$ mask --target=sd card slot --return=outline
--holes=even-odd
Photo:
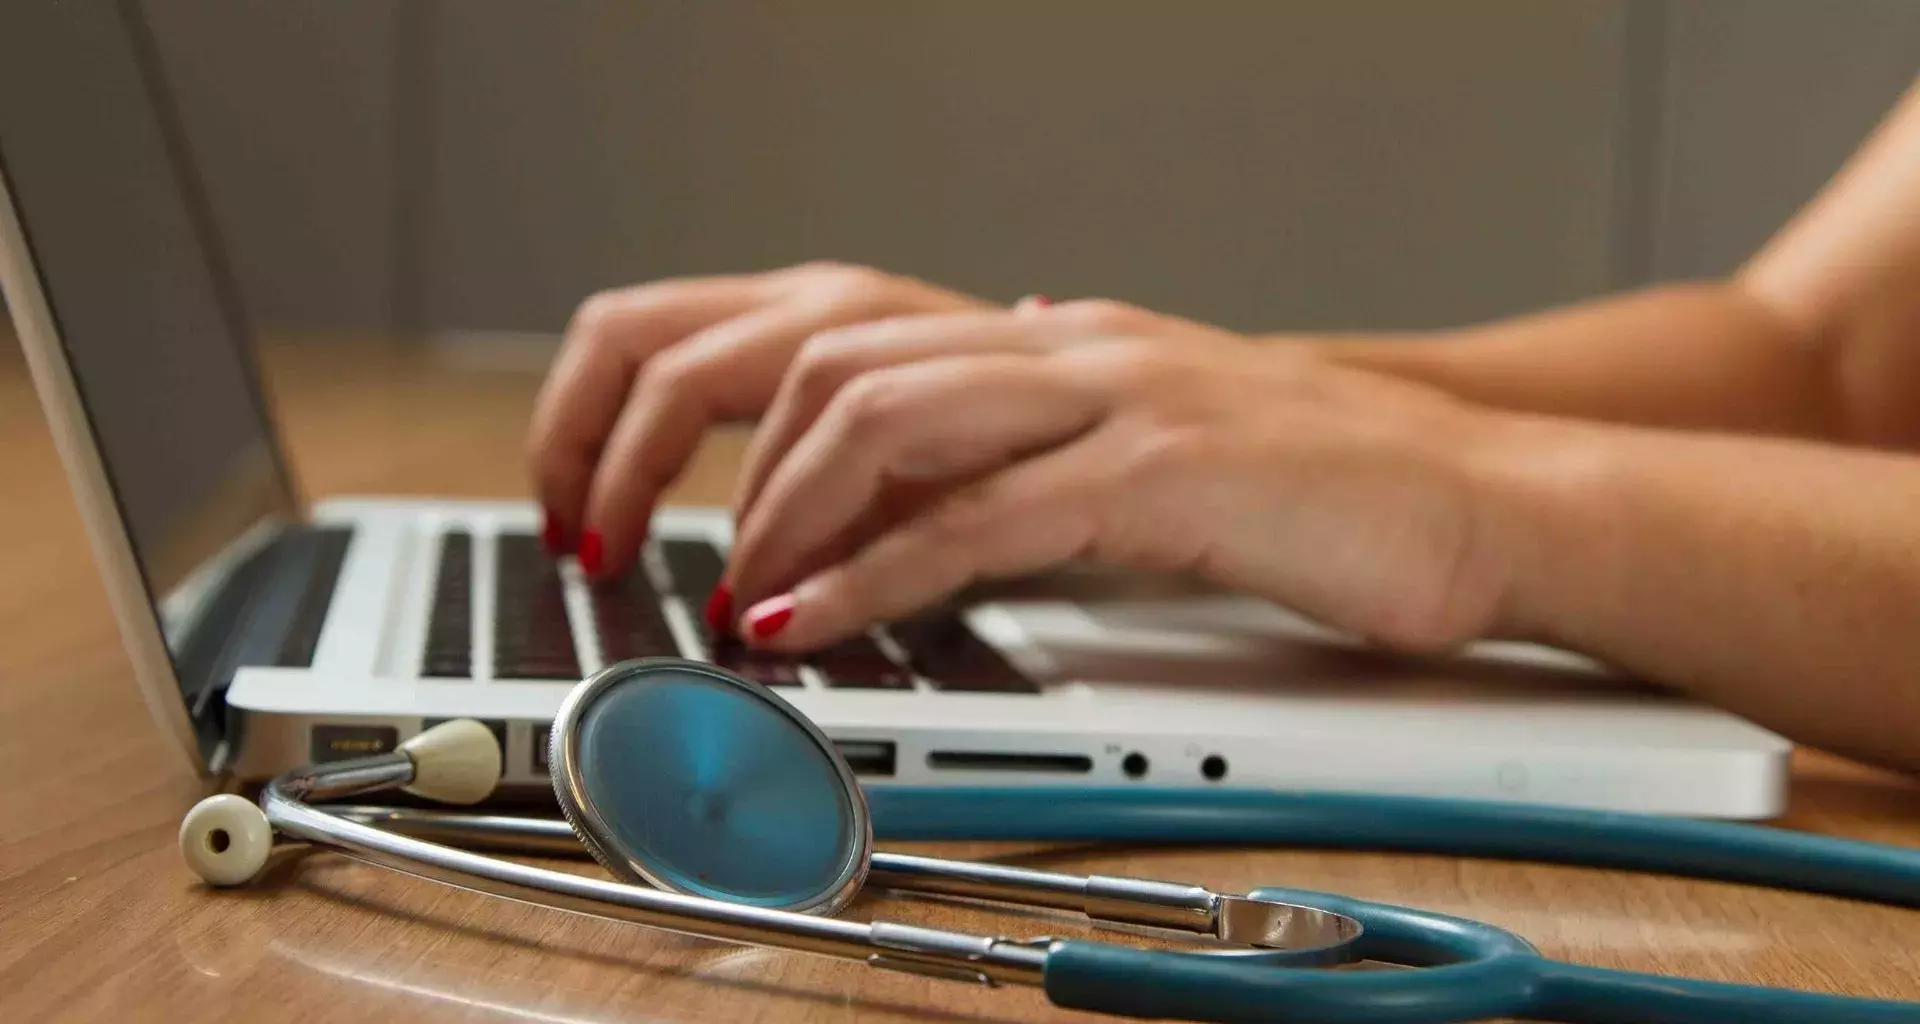
[[[1092,769],[1092,759],[1086,755],[1034,753],[964,751],[936,751],[929,752],[927,759],[930,768],[941,770],[1000,771],[1077,774],[1089,773]]]

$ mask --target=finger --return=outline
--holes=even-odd
[[[670,351],[659,355],[639,375],[599,458],[587,496],[581,557],[583,570],[596,579],[614,575],[631,566],[661,493],[680,475],[710,426],[717,422],[749,418],[765,410],[797,347],[810,335],[847,321],[873,315],[880,297],[860,301],[841,297],[829,302],[797,295],[708,328]]]
[[[994,352],[1040,352],[1060,347],[1076,337],[1078,332],[1063,326],[1044,327],[1003,311],[896,318],[825,332],[808,339],[796,355],[750,443],[734,505],[736,521],[745,521],[772,471],[848,380],[880,368],[959,354]]]
[[[1084,556],[1097,542],[1107,467],[1114,461],[1102,452],[1097,434],[1015,465],[955,493],[934,508],[879,537],[850,558],[821,570],[787,593],[764,600],[746,611],[744,633],[755,645],[784,650],[815,650],[850,636],[874,623],[898,620],[936,604],[977,581],[1020,576],[1056,567]]]
[[[528,438],[535,494],[565,536],[578,536],[596,464],[641,368],[657,353],[696,332],[744,312],[761,303],[777,290],[780,282],[770,276],[731,276],[662,282],[603,294],[585,303],[570,325],[561,350],[536,402]]]
[[[830,405],[774,471],[759,502],[742,525],[729,569],[734,594],[744,602],[781,590],[820,565],[820,552],[871,511],[884,486],[904,466],[953,478],[992,469],[1016,457],[1061,444],[1097,424],[1107,409],[1103,392],[1053,360],[1028,355],[992,354],[953,357],[878,370],[843,387]]]

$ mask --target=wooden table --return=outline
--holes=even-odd
[[[292,860],[269,887],[209,893],[183,867],[174,845],[180,814],[207,790],[178,771],[139,703],[67,488],[15,349],[0,347],[0,539],[0,997],[0,1022],[74,1019],[683,1021],[1077,1020],[1030,991],[986,991],[788,954],[731,948],[494,900],[321,854]],[[1718,884],[1578,869],[1415,856],[1293,852],[1271,849],[1055,849],[970,844],[925,848],[963,857],[1005,857],[1064,869],[1176,879],[1237,891],[1267,883],[1330,889],[1488,920],[1526,934],[1551,955],[1597,964],[1920,1000],[1920,913]],[[271,351],[268,362],[295,460],[309,493],[412,493],[500,497],[525,495],[520,436],[538,374],[449,364],[416,350],[317,342]],[[1801,759],[1788,826],[1920,846],[1920,785],[1809,755]],[[870,896],[855,912],[952,926],[1077,934],[1072,924],[992,917],[961,907]],[[740,447],[736,436],[710,444],[676,496],[723,502]]]

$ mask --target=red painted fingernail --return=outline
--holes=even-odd
[[[544,549],[550,557],[565,553],[567,546],[567,540],[565,528],[551,510],[544,510],[541,540]]]
[[[1053,305],[1053,300],[1047,295],[1035,293],[1027,297],[1027,301],[1033,306],[1039,308],[1046,308]]]
[[[729,586],[721,582],[708,597],[704,612],[704,619],[710,631],[716,635],[725,635],[731,632],[733,617],[733,595]]]
[[[747,612],[747,627],[755,640],[764,640],[773,636],[783,629],[792,618],[795,608],[795,600],[791,594],[785,594],[759,602]]]
[[[598,529],[588,529],[582,535],[578,551],[578,559],[583,570],[590,576],[596,577],[601,573],[604,554],[604,540]]]

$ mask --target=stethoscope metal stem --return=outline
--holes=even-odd
[[[998,864],[956,861],[877,851],[872,854],[868,880],[882,887],[1076,912],[1098,922],[1181,930],[1240,945],[1293,950],[1328,949],[1330,962],[1341,960],[1330,952],[1345,948],[1359,933],[1352,919],[1320,909],[1213,892],[1201,886],[1122,877],[1069,875]],[[582,847],[569,825],[563,820],[386,807],[345,806],[328,809],[334,816],[453,846],[571,857],[582,856]]]
[[[412,770],[404,755],[389,755],[400,760],[397,766],[380,757],[349,763],[337,772],[325,767],[285,776],[266,786],[260,804],[273,828],[283,835],[417,877],[522,902],[706,938],[808,952],[898,970],[982,983],[1041,984],[1048,949],[1015,941],[877,922],[865,924],[700,898],[558,872],[438,845],[352,820],[309,805],[294,793],[350,795],[406,782]]]
[[[339,761],[324,766],[311,766],[289,772],[273,782],[271,788],[278,789],[283,796],[303,801],[322,802],[402,787],[414,778],[414,762],[405,752],[392,752],[384,754]]]

